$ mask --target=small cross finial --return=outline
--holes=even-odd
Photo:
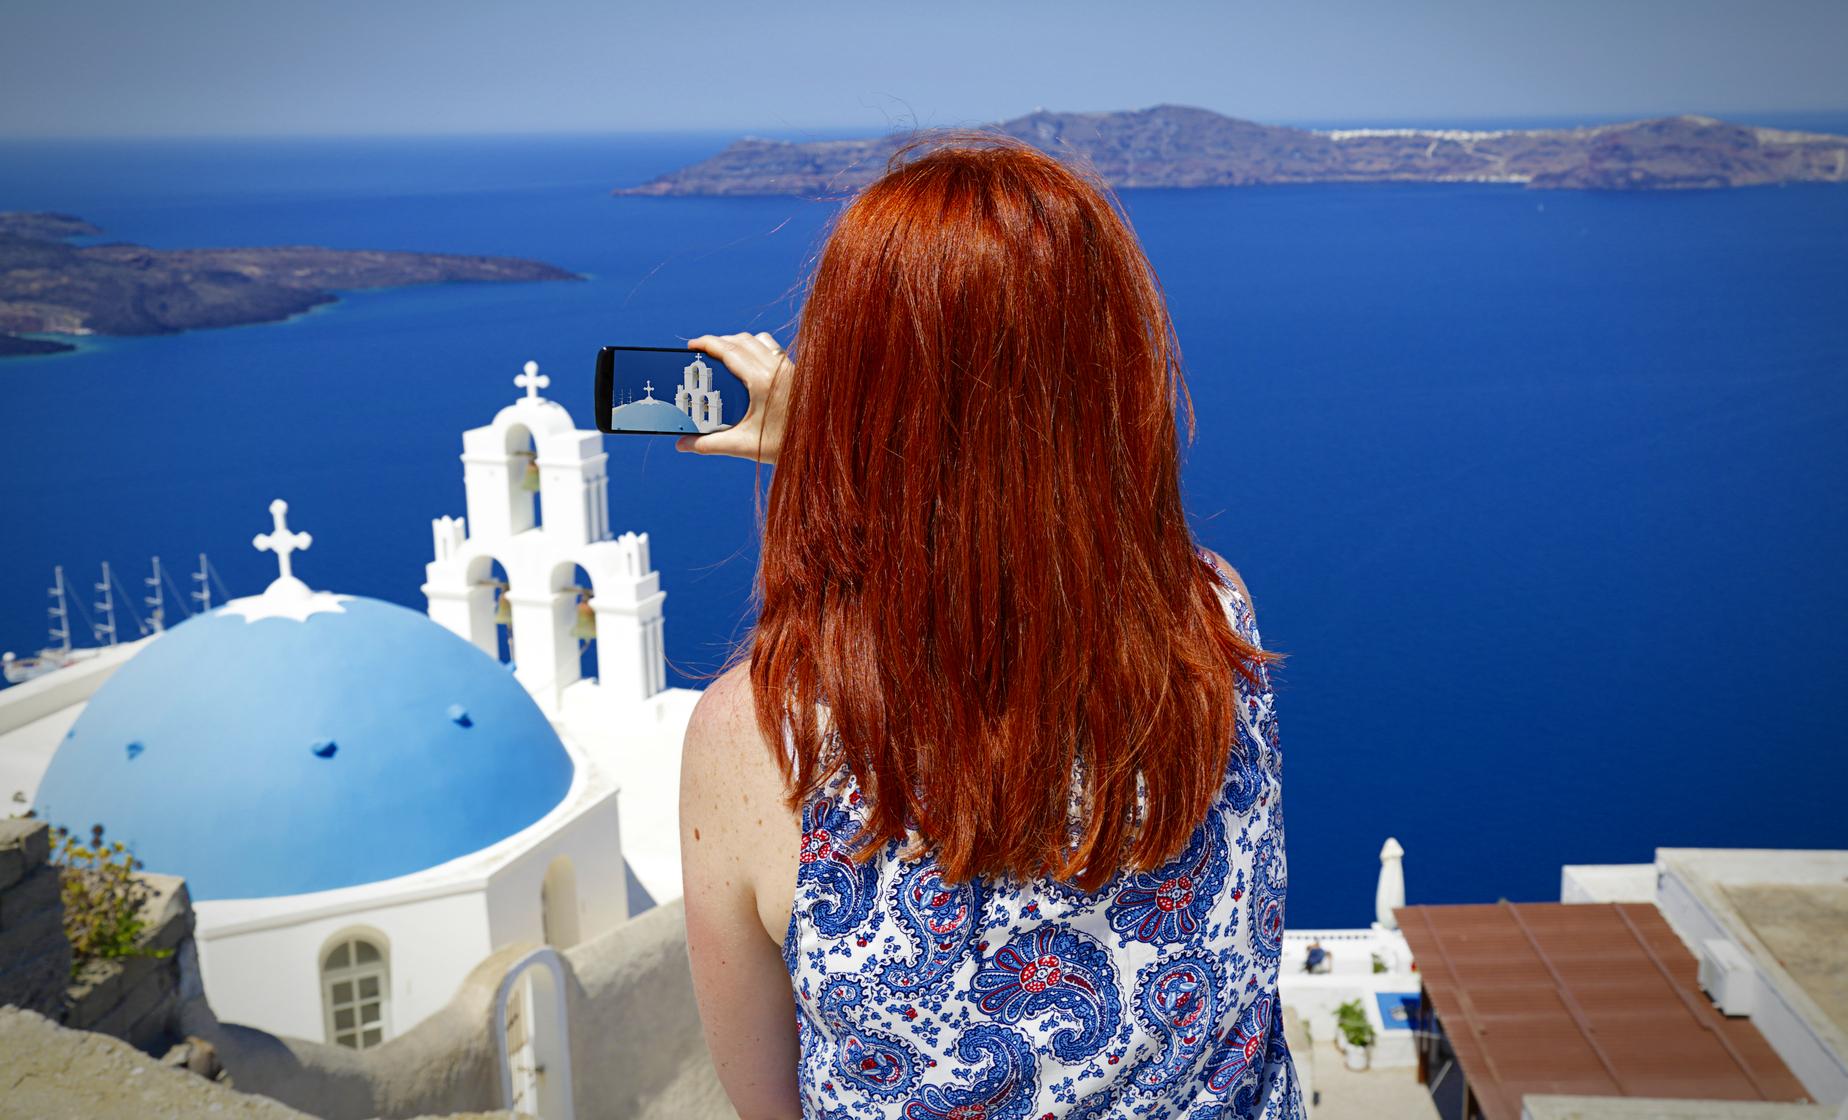
[[[260,550],[275,552],[280,568],[279,583],[296,583],[291,570],[291,554],[295,551],[308,549],[312,542],[312,536],[305,532],[291,532],[286,523],[287,502],[277,498],[268,506],[273,518],[274,528],[272,532],[255,535],[252,545]]]
[[[538,399],[538,390],[549,387],[550,381],[549,376],[538,373],[539,367],[537,362],[529,360],[524,365],[522,374],[514,378],[515,385],[525,389],[527,400]]]
[[[652,381],[650,380],[645,382],[644,387],[646,396],[650,399],[652,399]]]

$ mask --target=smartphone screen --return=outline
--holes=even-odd
[[[604,346],[597,356],[595,387],[595,414],[599,430],[614,434],[696,434],[722,430],[735,424],[745,413],[749,394],[742,382],[716,357],[688,348]]]

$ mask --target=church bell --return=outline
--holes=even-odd
[[[591,588],[581,585],[575,585],[571,588],[577,595],[577,615],[571,631],[572,636],[583,641],[591,641],[596,639],[596,624],[594,612],[589,602],[595,591]]]

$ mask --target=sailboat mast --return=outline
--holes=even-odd
[[[152,595],[145,597],[144,602],[150,609],[149,626],[154,633],[164,632],[164,591],[161,578],[160,558],[156,555],[152,557],[152,574],[144,581],[152,590]]]
[[[54,565],[54,586],[48,592],[54,604],[48,612],[53,621],[49,633],[53,648],[61,652],[68,652],[72,646],[70,635],[69,615],[66,597],[66,586],[61,565]]]
[[[200,602],[200,613],[208,613],[211,609],[211,587],[209,577],[209,569],[206,554],[199,553],[199,570],[191,577],[199,583],[199,589],[191,593],[193,598]]]
[[[105,560],[102,564],[102,581],[95,585],[96,589],[102,593],[102,601],[93,604],[106,621],[93,624],[93,630],[96,640],[102,642],[106,636],[108,645],[113,646],[117,644],[116,622],[114,610],[113,584],[109,562]]]

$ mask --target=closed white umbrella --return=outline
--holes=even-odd
[[[1393,909],[1405,905],[1405,893],[1402,860],[1404,850],[1395,838],[1388,837],[1383,846],[1380,855],[1381,866],[1376,893],[1376,920],[1383,929],[1393,930],[1398,928],[1398,924],[1392,913]]]

